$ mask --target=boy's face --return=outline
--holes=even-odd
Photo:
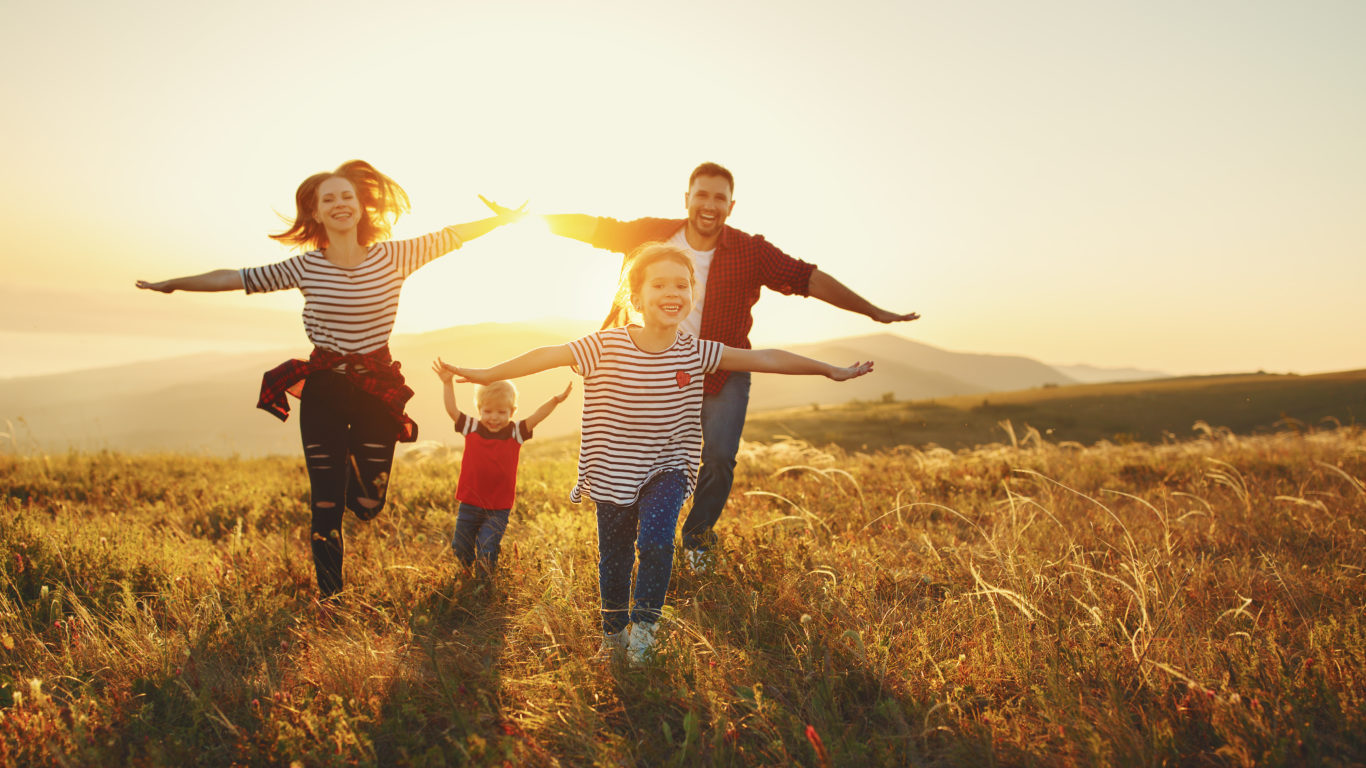
[[[495,397],[478,403],[479,419],[481,423],[491,431],[496,431],[509,424],[516,407],[504,398]]]

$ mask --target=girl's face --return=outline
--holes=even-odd
[[[331,177],[321,183],[318,189],[317,209],[314,216],[327,230],[342,232],[356,228],[363,213],[362,207],[354,187],[350,181],[341,177]]]
[[[632,298],[634,307],[643,315],[644,325],[648,328],[657,327],[661,328],[676,327],[692,311],[692,275],[688,267],[671,259],[665,259],[653,263],[646,267],[641,287]]]

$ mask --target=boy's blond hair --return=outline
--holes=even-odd
[[[480,407],[485,403],[491,400],[504,400],[511,406],[515,408],[517,404],[518,394],[516,387],[511,381],[501,380],[489,384],[476,386],[474,396],[476,407]]]

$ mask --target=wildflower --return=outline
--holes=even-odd
[[[815,729],[813,725],[808,724],[805,731],[806,737],[811,744],[817,755],[818,763],[822,766],[829,766],[829,761],[828,754],[821,738]]]

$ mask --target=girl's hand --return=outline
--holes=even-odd
[[[443,383],[450,383],[453,377],[453,373],[445,368],[444,362],[439,357],[432,365],[432,370],[436,373]]]
[[[151,290],[164,293],[171,293],[175,290],[171,285],[171,280],[156,282],[151,282],[143,280],[137,280],[135,286],[140,289]]]
[[[557,404],[562,403],[566,400],[572,390],[573,381],[570,381],[563,392],[557,395],[553,396],[553,398]]]
[[[483,385],[491,383],[496,380],[488,375],[488,369],[482,369],[466,368],[449,364],[443,361],[439,363],[443,369],[454,376],[454,380],[458,383],[471,383]]]
[[[844,368],[834,368],[827,376],[836,381],[843,381],[862,376],[872,371],[874,366],[873,360],[872,361],[860,362]]]

